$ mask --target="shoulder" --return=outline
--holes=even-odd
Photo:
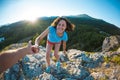
[[[47,27],[50,29],[56,29],[52,26]]]
[[[51,29],[54,30],[55,30],[55,27],[51,26],[48,27],[50,31]]]

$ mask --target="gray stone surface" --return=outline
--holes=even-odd
[[[45,68],[46,70],[46,66],[45,57],[46,51],[44,47],[40,47],[40,52],[38,54],[30,55],[25,56],[24,58],[10,68],[6,71],[5,72],[4,76],[4,80],[88,80],[101,79],[105,78],[106,80],[106,75],[101,72],[94,72],[89,71],[98,67],[104,62],[103,59],[104,56],[110,56],[112,55],[107,55],[107,52],[106,54],[101,52],[96,52],[88,55],[87,52],[74,49],[68,50],[67,52],[67,56],[63,56],[65,55],[61,52],[59,53],[60,55],[61,66],[58,71],[55,65],[55,61],[54,61],[51,59],[51,73],[46,73]],[[118,75],[120,74],[118,68],[117,70],[113,70],[111,77],[108,79],[118,79],[114,74]],[[104,68],[108,68],[111,66],[106,64],[105,66],[104,64]],[[115,52],[114,54],[116,55]],[[53,56],[52,54],[51,58],[52,56]],[[101,78],[102,77],[104,78]]]

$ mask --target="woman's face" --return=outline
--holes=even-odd
[[[65,20],[60,20],[58,24],[57,25],[57,32],[59,33],[63,33],[65,30],[67,26]]]

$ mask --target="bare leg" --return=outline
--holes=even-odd
[[[47,42],[46,49],[46,62],[47,66],[50,66],[50,55],[53,45],[52,44],[48,44]]]
[[[54,56],[55,56],[58,62],[59,59],[59,55],[58,54],[60,47],[61,44],[55,44]]]

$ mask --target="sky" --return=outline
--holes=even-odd
[[[120,0],[0,0],[0,25],[10,24],[11,23],[23,20],[28,20],[33,21],[39,17],[46,16],[64,16],[86,14],[94,18],[101,19],[105,21],[115,25],[119,27],[120,27]]]

